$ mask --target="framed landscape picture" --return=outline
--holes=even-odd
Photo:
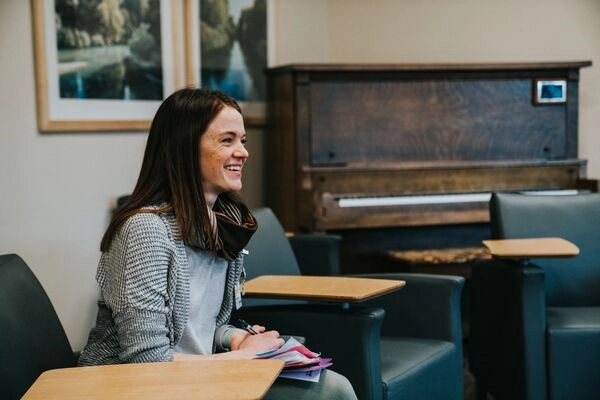
[[[184,11],[186,26],[186,46],[186,83],[222,90],[240,101],[246,125],[264,125],[266,113],[266,77],[264,73],[265,68],[271,65],[274,58],[273,53],[274,9],[275,5],[273,0],[184,0]]]
[[[43,132],[147,130],[156,110],[163,99],[176,89],[176,51],[174,26],[179,16],[174,8],[178,1],[162,0],[132,1],[65,0],[31,0],[34,37],[38,129]]]

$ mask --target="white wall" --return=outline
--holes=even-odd
[[[74,349],[80,349],[93,322],[97,292],[94,276],[99,253],[98,247],[115,198],[130,191],[136,180],[146,138],[146,133],[99,133],[39,134],[36,127],[35,96],[32,38],[29,0],[0,0],[0,254],[12,252],[20,254],[30,265],[46,289],[65,327]],[[462,62],[593,60],[596,65],[600,60],[600,1],[591,0],[275,0],[276,64],[296,62]],[[600,121],[600,65],[582,70],[580,106],[580,156],[590,160],[589,176],[600,177],[600,155],[592,151],[600,146],[595,127]],[[261,205],[264,185],[262,145],[265,139],[261,130],[249,129],[251,155],[245,172],[244,193],[251,207]]]

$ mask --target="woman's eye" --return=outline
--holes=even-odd
[[[248,140],[246,138],[242,138],[244,139],[241,139],[241,143],[245,146],[247,144]]]
[[[224,138],[222,140],[223,143],[230,143],[232,142],[232,138],[228,137]]]

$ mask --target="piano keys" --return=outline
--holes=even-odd
[[[338,208],[369,207],[398,206],[431,205],[449,204],[458,203],[462,204],[471,203],[486,203],[490,201],[492,194],[491,192],[482,192],[480,193],[456,193],[423,195],[375,196],[377,197],[365,196],[349,197],[343,196],[335,198]],[[556,190],[541,190],[537,191],[529,190],[517,192],[521,194],[540,195],[571,195],[578,194],[579,190],[558,189]]]
[[[345,197],[347,196],[334,197],[336,203],[338,208],[371,207],[398,206],[433,205],[459,203],[477,203],[488,202],[491,197],[491,192],[483,192],[481,193],[457,193],[422,195],[374,196],[376,197],[367,196]]]

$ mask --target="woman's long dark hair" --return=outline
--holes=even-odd
[[[219,112],[225,107],[231,107],[242,113],[235,99],[219,91],[200,88],[184,88],[175,92],[165,99],[158,109],[151,125],[140,173],[135,187],[126,204],[116,211],[101,241],[100,251],[107,251],[117,230],[126,219],[139,212],[173,212],[184,240],[210,224],[201,179],[199,145],[200,139]],[[166,204],[162,209],[142,210],[145,206]]]

